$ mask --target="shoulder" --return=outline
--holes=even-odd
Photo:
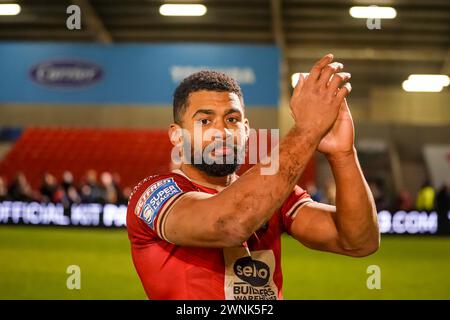
[[[169,207],[186,192],[197,191],[194,185],[188,179],[181,175],[173,173],[162,174],[149,176],[139,182],[135,187],[128,201],[127,216],[127,229],[134,239],[136,234],[143,234],[146,240],[145,234],[150,235],[151,240],[157,236],[161,237],[158,226],[160,221]]]
[[[140,211],[140,208],[150,197],[159,195],[163,198],[168,198],[180,193],[191,191],[196,191],[194,185],[185,177],[176,173],[167,173],[163,174],[151,175],[140,181],[134,188],[130,196],[128,203],[129,206],[135,206],[135,211]]]
[[[131,194],[129,198],[129,203],[138,196],[139,196],[145,193],[151,193],[157,189],[166,187],[173,186],[180,189],[191,189],[195,186],[185,177],[179,174],[170,172],[170,173],[151,175],[145,178],[138,183],[133,189]]]

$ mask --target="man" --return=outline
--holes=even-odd
[[[379,245],[379,232],[374,201],[359,165],[353,143],[354,135],[352,119],[345,98],[352,88],[347,82],[351,74],[341,72],[344,65],[332,62],[333,57],[330,53],[316,63],[308,76],[302,76],[293,93],[290,104],[295,124],[279,145],[279,152],[271,154],[268,162],[257,164],[240,177],[235,175],[243,149],[242,144],[249,136],[249,123],[245,115],[241,90],[234,80],[221,73],[204,71],[192,75],[181,82],[174,94],[174,123],[170,126],[169,133],[172,143],[180,147],[183,158],[193,161],[184,161],[179,169],[168,174],[152,176],[140,182],[130,197],[127,216],[127,224],[133,261],[148,297],[154,299],[282,299],[282,282],[280,238],[282,233],[286,232],[309,248],[357,257],[366,256],[376,251]],[[331,166],[336,183],[336,206],[314,202],[304,190],[295,185],[312,155],[317,150],[325,154]],[[196,151],[195,130],[199,125],[203,130],[214,129],[217,134],[200,142],[201,152]],[[279,161],[278,170],[268,174],[260,174],[275,161]],[[233,161],[219,161],[232,155]],[[217,146],[226,141],[225,146]]]

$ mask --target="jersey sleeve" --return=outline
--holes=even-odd
[[[283,226],[285,231],[290,235],[291,226],[294,219],[299,208],[300,208],[304,205],[309,202],[313,202],[312,198],[307,192],[297,185],[296,185],[293,190],[289,196],[285,201],[279,211],[281,216]]]
[[[183,197],[188,192],[196,191],[194,186],[185,177],[175,174],[162,175],[152,176],[140,182],[135,188],[130,198],[127,211],[127,226],[129,237],[132,242],[137,242],[140,240],[150,240],[158,238],[168,241],[164,233],[164,226],[165,220],[173,205]]]

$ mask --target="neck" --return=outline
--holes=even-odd
[[[191,179],[196,181],[223,187],[227,187],[229,185],[237,178],[235,173],[222,177],[216,177],[207,175],[206,173],[196,168],[192,165],[188,164],[181,164],[180,170],[187,176]]]

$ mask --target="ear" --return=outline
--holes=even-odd
[[[246,141],[248,141],[250,132],[250,128],[249,121],[246,117],[244,120],[244,124],[245,130]]]
[[[182,142],[183,140],[182,129],[179,124],[173,123],[172,123],[169,128],[168,132],[169,138],[173,146],[179,146]]]

